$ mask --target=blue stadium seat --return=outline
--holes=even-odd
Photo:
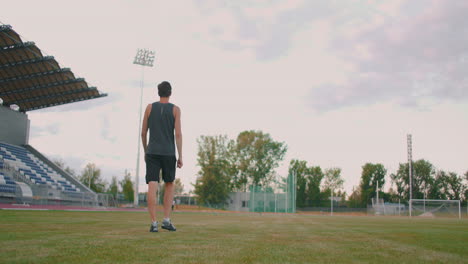
[[[25,148],[0,142],[0,158],[11,161],[19,172],[36,184],[43,185],[43,184],[55,187],[55,189],[64,190],[82,195],[77,188],[62,176],[35,156]],[[16,188],[12,179],[4,179],[6,185],[11,185]],[[3,186],[1,190],[9,190],[8,187]],[[0,162],[0,168],[3,168],[3,162]]]

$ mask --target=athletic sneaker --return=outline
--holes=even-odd
[[[156,225],[151,224],[150,231],[151,232],[158,232],[158,224],[156,221]]]
[[[164,229],[171,231],[176,231],[176,229],[174,225],[171,225],[173,224],[169,221],[167,221],[163,220],[161,227]]]

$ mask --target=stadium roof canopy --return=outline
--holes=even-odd
[[[107,96],[107,94],[99,92],[96,87],[89,87],[84,78],[75,78],[73,72],[68,68],[61,68],[57,61],[51,56],[43,56],[41,50],[36,46],[34,42],[22,42],[19,34],[14,31],[10,25],[0,25],[0,97],[3,101],[3,105],[9,106],[15,104],[19,106],[19,111],[24,112],[54,106]]]

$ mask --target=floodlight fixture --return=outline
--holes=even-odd
[[[147,49],[138,49],[133,63],[136,64],[144,66],[153,67],[154,60],[155,56],[155,52]]]
[[[412,206],[411,202],[412,198],[412,180],[413,176],[412,159],[412,136],[413,135],[409,134],[407,136],[407,145],[408,165],[408,170],[409,182],[409,202],[410,200],[409,208],[409,212],[410,218],[412,215]]]
[[[19,111],[20,109],[20,107],[16,104],[12,104],[11,106],[10,104],[10,109],[14,111]]]
[[[142,65],[141,69],[142,78],[141,76],[140,95],[139,115],[139,119],[138,128],[139,128],[137,146],[138,150],[137,151],[137,162],[135,176],[134,200],[134,206],[137,207],[139,202],[139,194],[138,196],[139,188],[139,178],[140,156],[140,146],[141,142],[140,138],[141,132],[142,108],[142,102],[144,82],[144,66],[153,67],[155,55],[154,51],[146,49],[138,49],[133,64]]]

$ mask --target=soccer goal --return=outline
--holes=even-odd
[[[410,216],[431,218],[442,217],[457,217],[461,219],[461,207],[460,200],[444,200],[422,199],[411,199],[409,204],[410,212]]]

